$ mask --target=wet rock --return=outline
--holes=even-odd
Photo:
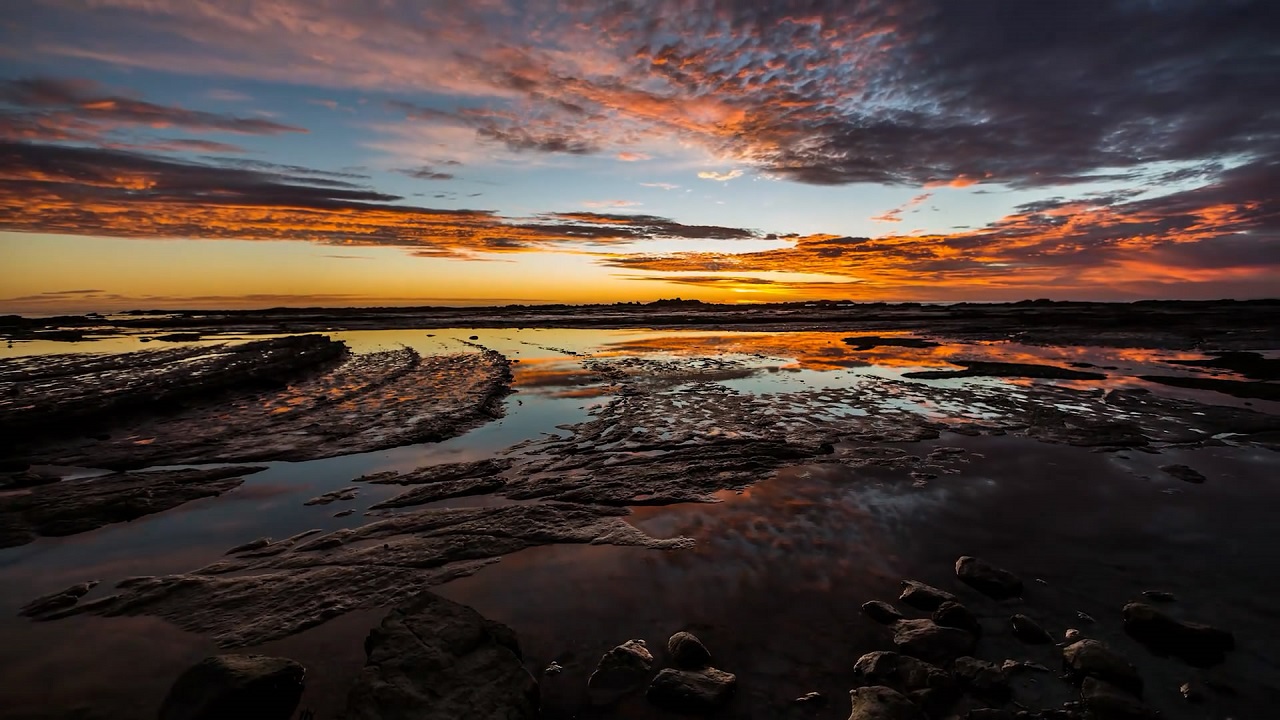
[[[1140,699],[1121,688],[1093,677],[1087,677],[1082,682],[1081,695],[1087,708],[1100,720],[1148,720],[1157,717],[1153,712],[1144,706]]]
[[[935,610],[944,602],[959,602],[958,598],[952,594],[921,582],[909,580],[905,580],[901,582],[903,589],[899,599],[903,603],[922,610],[931,611]]]
[[[1199,685],[1193,682],[1183,682],[1179,688],[1179,692],[1186,701],[1193,704],[1197,704],[1202,703],[1205,699],[1205,694]]]
[[[646,693],[646,697],[655,705],[663,709],[683,713],[705,713],[714,711],[725,705],[731,698],[736,686],[736,677],[732,674],[710,667],[699,670],[682,670],[670,668],[663,669],[653,680]]]
[[[809,692],[804,695],[794,699],[792,703],[797,706],[808,709],[818,709],[826,706],[827,702],[827,698],[819,692]]]
[[[1092,380],[1102,380],[1107,378],[1104,374],[1040,364],[948,359],[949,363],[963,367],[961,371],[919,371],[904,373],[904,377],[919,379],[939,379],[981,377],[1030,378],[1045,379]]]
[[[1023,583],[1018,577],[1008,571],[975,557],[963,556],[956,561],[955,572],[958,579],[994,599],[1005,599],[1020,596],[1023,590]]]
[[[1234,637],[1230,632],[1202,624],[1179,621],[1149,605],[1141,603],[1129,603],[1123,608],[1125,632],[1158,654],[1175,656],[1193,665],[1202,667],[1221,663],[1225,658],[1225,653],[1235,649]]]
[[[903,619],[903,615],[894,607],[882,601],[870,601],[863,604],[861,607],[862,612],[876,622],[887,625],[891,625],[899,620]]]
[[[941,664],[949,663],[959,657],[971,654],[978,640],[974,635],[963,630],[938,625],[931,620],[903,620],[895,625],[893,642],[899,652],[930,662]]]
[[[940,346],[936,342],[920,338],[899,336],[860,336],[843,338],[842,342],[851,346],[851,350],[864,351],[884,346],[891,347],[899,347],[917,349],[929,348]]]
[[[1096,620],[1090,615],[1081,611],[1076,612],[1077,619],[1083,622],[1091,624],[1096,623]]]
[[[453,720],[457,718],[502,718],[506,720],[532,720],[538,717],[539,693],[536,681],[523,666],[515,634],[504,625],[485,619],[473,610],[430,593],[423,593],[392,610],[365,640],[366,663],[347,697],[346,720]]]
[[[333,514],[333,518],[340,518],[347,517],[355,513],[355,509],[346,509]]]
[[[1206,481],[1206,477],[1198,471],[1188,466],[1179,464],[1165,465],[1160,468],[1164,472],[1182,481],[1195,484],[1202,484]]]
[[[244,476],[261,471],[263,467],[223,467],[211,469],[194,469],[120,473],[80,480],[68,480],[15,493],[0,496],[0,548],[29,543],[39,536],[59,537],[90,531],[110,524],[129,521],[172,508],[193,500],[220,495],[242,484]]]
[[[881,686],[872,686],[850,690],[851,712],[848,720],[927,720],[924,711],[902,694],[890,688]]]
[[[1010,618],[1014,636],[1025,643],[1032,644],[1048,644],[1053,642],[1052,636],[1037,622],[1024,614],[1016,614]]]
[[[348,487],[328,492],[304,502],[305,506],[325,505],[340,501],[349,501],[355,499],[359,492],[359,487]]]
[[[61,591],[40,597],[24,605],[19,612],[20,616],[37,617],[73,606],[85,595],[100,583],[97,580],[75,584]]]
[[[1067,646],[1063,651],[1064,665],[1069,675],[1077,681],[1090,677],[1099,679],[1138,695],[1142,692],[1143,683],[1135,667],[1129,661],[1102,642],[1086,639]]]
[[[305,668],[291,659],[252,655],[219,655],[206,658],[184,672],[170,689],[162,704],[159,714],[160,720],[231,720],[250,717],[266,720],[289,720],[300,699],[304,686]]]
[[[942,626],[957,628],[971,633],[977,636],[981,636],[982,628],[976,616],[964,606],[956,602],[946,601],[932,613],[932,618],[935,623]]]
[[[1145,598],[1154,602],[1169,603],[1176,602],[1176,598],[1172,593],[1161,591],[1154,591],[1149,590],[1141,592]]]
[[[683,669],[698,669],[709,665],[711,661],[710,653],[698,638],[690,633],[681,631],[672,635],[667,642],[667,652],[676,666]]]
[[[234,547],[227,551],[224,555],[234,555],[262,549],[271,544],[271,538],[263,537]]]
[[[653,657],[643,640],[633,639],[606,652],[602,657],[588,681],[588,697],[592,705],[600,706],[613,704],[626,695],[644,688],[653,664]]]
[[[1067,629],[1064,633],[1064,640],[1069,644],[1075,642],[1083,638],[1081,632],[1077,629],[1071,628],[1073,629]]]
[[[888,651],[879,651],[864,654],[854,666],[854,674],[861,684],[871,686],[885,686],[906,694],[921,690],[933,690],[953,698],[957,693],[958,688],[948,673],[936,666],[910,656]]]
[[[552,661],[544,670],[544,674],[549,675],[559,675],[564,669],[558,662]]]
[[[953,673],[958,681],[979,695],[990,696],[1003,695],[1009,693],[1008,677],[1001,667],[989,662],[966,656],[957,658],[952,668]]]

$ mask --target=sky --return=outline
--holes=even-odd
[[[0,312],[35,314],[133,309],[612,302],[680,297],[727,303],[814,300],[927,301],[1203,299],[1275,297],[1280,286],[1280,5],[1272,0],[354,0],[5,0],[0,23]]]

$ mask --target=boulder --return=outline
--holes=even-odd
[[[955,695],[958,688],[948,673],[940,668],[916,658],[889,651],[878,651],[864,654],[854,666],[854,673],[865,686],[882,686],[891,688],[905,694],[920,690],[932,689]]]
[[[697,669],[708,666],[711,660],[710,653],[699,639],[689,632],[677,632],[668,639],[667,646],[667,651],[673,662],[677,667],[685,669]]]
[[[1129,603],[1123,610],[1125,632],[1158,654],[1175,656],[1195,666],[1204,667],[1221,663],[1225,658],[1225,653],[1235,649],[1234,637],[1230,632],[1202,624],[1179,621],[1149,605],[1142,603]]]
[[[952,594],[918,581],[906,580],[901,582],[903,589],[899,601],[922,610],[931,611],[935,610],[943,603],[949,601],[959,603],[958,598]]]
[[[861,611],[874,621],[882,624],[889,625],[903,619],[903,615],[894,607],[882,601],[869,601],[861,606]]]
[[[977,639],[973,634],[963,630],[938,625],[931,620],[902,620],[894,626],[895,633],[893,641],[898,651],[907,655],[938,664],[946,664],[959,657],[971,654],[976,646]]]
[[[952,669],[955,676],[959,682],[979,695],[988,696],[1008,694],[1009,688],[1009,682],[1008,677],[1002,667],[976,658],[965,656],[956,659]]]
[[[1100,641],[1085,639],[1068,646],[1063,650],[1064,664],[1068,674],[1077,681],[1090,677],[1099,679],[1138,695],[1142,693],[1142,681],[1135,667],[1125,658]]]
[[[724,706],[731,699],[736,683],[736,678],[733,674],[709,667],[698,670],[683,670],[668,668],[661,670],[649,686],[646,696],[654,705],[669,711],[694,714],[712,712]]]
[[[922,709],[913,703],[904,695],[890,688],[881,686],[869,686],[849,691],[852,706],[849,720],[926,720],[926,716]]]
[[[1135,696],[1116,686],[1093,677],[1086,677],[1082,683],[1081,694],[1087,708],[1100,720],[1151,720],[1157,716],[1150,710]]]
[[[1053,642],[1052,636],[1038,623],[1024,614],[1016,614],[1010,618],[1014,636],[1025,643],[1032,644],[1049,644]]]
[[[963,605],[948,600],[938,607],[932,614],[933,621],[939,625],[961,629],[978,636],[982,634],[982,628],[976,616]]]
[[[366,662],[348,696],[345,720],[452,720],[458,718],[500,718],[504,720],[532,720],[539,715],[539,690],[536,681],[524,667],[515,634],[504,625],[488,620],[471,609],[425,591],[391,611],[365,640]]]
[[[248,717],[264,720],[290,720],[303,692],[305,673],[303,666],[291,659],[252,655],[228,654],[208,657],[184,671],[170,689],[163,702],[158,716],[160,720],[235,720]]]
[[[626,695],[639,690],[644,687],[652,667],[653,657],[643,640],[632,639],[606,652],[602,657],[588,681],[588,697],[591,704],[599,706],[612,704]]]
[[[979,591],[995,599],[1005,599],[1021,596],[1023,589],[1023,582],[1012,573],[978,558],[963,555],[955,563],[955,573],[959,579]]]

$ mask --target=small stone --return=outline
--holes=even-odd
[[[1204,701],[1204,693],[1198,686],[1191,682],[1183,682],[1178,690],[1185,700],[1190,703],[1197,704]]]
[[[849,720],[925,720],[926,716],[922,710],[904,695],[890,688],[881,686],[872,686],[850,690],[850,697],[852,706]]]
[[[606,652],[588,681],[588,697],[592,705],[600,706],[612,704],[628,694],[642,688],[652,667],[653,659],[643,640],[632,639]]]
[[[1014,636],[1025,643],[1032,644],[1047,644],[1052,643],[1052,636],[1034,620],[1023,614],[1015,614],[1011,619]]]
[[[889,625],[903,619],[903,615],[899,611],[889,604],[882,601],[868,601],[861,606],[861,611],[874,621],[882,624]]]
[[[792,701],[795,705],[807,708],[818,708],[823,707],[827,704],[827,700],[825,696],[818,692],[810,692],[800,697],[796,698]]]
[[[685,669],[697,669],[708,666],[711,661],[711,654],[697,637],[690,633],[681,631],[672,635],[667,642],[667,651],[673,662],[677,667]]]
[[[1234,637],[1230,632],[1202,624],[1179,621],[1149,605],[1141,603],[1129,603],[1123,608],[1125,632],[1158,654],[1175,656],[1193,665],[1203,667],[1220,663],[1225,659],[1225,653],[1235,649]]]
[[[902,620],[894,626],[895,633],[893,641],[899,652],[930,662],[942,664],[948,663],[959,657],[971,654],[978,640],[974,635],[963,630],[938,625],[931,620]]]
[[[1090,615],[1081,611],[1077,611],[1076,614],[1077,618],[1083,622],[1093,624],[1097,621]]]
[[[933,621],[939,625],[961,629],[978,636],[982,635],[982,628],[976,616],[964,606],[958,603],[947,601],[938,607],[932,614]]]
[[[943,603],[949,601],[958,603],[959,599],[952,594],[926,584],[906,579],[902,584],[903,589],[899,599],[903,603],[922,610],[931,611],[935,610]]]
[[[1142,691],[1142,681],[1136,669],[1129,661],[1102,642],[1084,639],[1063,649],[1064,664],[1070,675],[1079,681],[1086,677],[1095,677],[1139,695]]]
[[[252,655],[227,654],[206,658],[182,673],[168,692],[159,711],[159,720],[216,720],[241,717],[268,720],[289,720],[302,695],[305,673],[303,666],[291,659]]]
[[[558,663],[553,661],[544,669],[544,674],[549,675],[557,675],[563,672],[563,667]]]
[[[1073,643],[1083,638],[1082,635],[1078,629],[1071,628],[1066,630],[1064,633],[1064,640],[1068,643]]]
[[[351,509],[345,509],[334,514],[333,517],[336,518],[341,518],[349,516],[355,513],[355,510]]]
[[[985,561],[971,556],[962,556],[955,563],[955,573],[960,580],[992,598],[999,600],[1020,596],[1023,590],[1023,582],[1012,573]]]
[[[661,708],[682,713],[702,713],[711,712],[723,706],[731,697],[736,686],[736,676],[709,666],[700,670],[682,670],[667,668],[660,671],[649,686],[646,696],[653,704]]]

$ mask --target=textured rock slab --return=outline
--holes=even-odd
[[[724,706],[732,697],[736,684],[736,675],[708,667],[700,670],[682,670],[670,668],[663,669],[654,679],[647,690],[646,697],[658,707],[680,713],[703,713],[712,712]]]
[[[955,595],[918,581],[904,580],[902,584],[902,590],[899,600],[904,603],[922,610],[931,611],[935,610],[945,602],[952,602],[959,603],[959,599]]]
[[[899,692],[887,687],[879,686],[869,686],[850,691],[851,709],[849,720],[927,720],[924,711]]]
[[[366,663],[347,697],[346,720],[458,720],[465,717],[480,720],[532,720],[538,717],[539,692],[537,683],[523,666],[516,636],[508,627],[486,619],[471,609],[430,593],[423,593],[391,611],[365,641]]]
[[[253,718],[263,720],[289,720],[300,699],[304,688],[305,670],[302,665],[290,659],[255,655],[219,655],[204,659],[184,672],[173,685],[161,706],[158,720],[235,720],[241,718]]]
[[[893,626],[894,632],[893,643],[899,652],[936,664],[946,664],[958,658],[972,653],[977,641],[974,635],[963,630],[938,625],[931,620],[903,620]]]
[[[1087,677],[1097,678],[1136,694],[1142,693],[1143,682],[1134,665],[1121,655],[1100,641],[1085,639],[1068,646],[1063,651],[1064,664],[1069,674],[1079,681]]]

